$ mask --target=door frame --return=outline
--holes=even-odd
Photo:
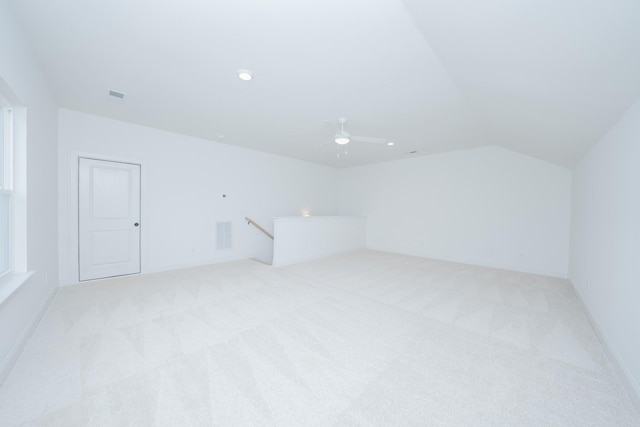
[[[79,246],[79,158],[140,165],[140,223],[145,224],[144,219],[146,215],[145,203],[143,202],[146,186],[146,169],[142,160],[88,152],[72,151],[67,159],[67,169],[68,173],[66,186],[61,185],[60,199],[69,201],[66,206],[60,205],[60,222],[67,221],[68,236],[59,236],[59,247],[67,252],[69,256],[66,265],[60,265],[61,284],[89,283],[96,279],[80,281]],[[148,271],[148,263],[146,245],[148,238],[148,227],[142,226],[140,232],[140,275]],[[63,197],[63,192],[67,193],[67,197]]]
[[[142,241],[142,234],[141,229],[144,227],[138,227],[138,267],[139,271],[135,272],[114,275],[94,278],[95,279],[81,279],[80,252],[81,254],[80,241],[80,178],[79,173],[81,160],[96,161],[110,163],[117,163],[123,165],[138,166],[138,204],[139,202],[137,221],[142,223],[142,203],[141,184],[142,166],[136,163],[107,160],[83,157],[79,157],[78,160],[78,281],[83,282],[90,281],[135,274],[139,274],[142,272],[141,267]]]

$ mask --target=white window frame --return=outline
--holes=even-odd
[[[14,248],[13,241],[13,162],[13,127],[14,123],[13,114],[13,109],[2,102],[0,106],[2,113],[0,117],[3,122],[3,133],[1,136],[0,147],[3,151],[3,175],[0,179],[0,194],[9,195],[8,219],[9,223],[7,228],[9,229],[7,246],[8,248],[8,268],[4,271],[0,271],[0,279],[13,271]]]

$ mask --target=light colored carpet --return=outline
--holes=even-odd
[[[167,425],[346,426],[639,426],[640,417],[616,377],[573,291],[565,280],[371,251],[362,252],[276,269],[250,260],[151,275],[127,277],[61,288],[0,391],[0,425],[119,426]]]

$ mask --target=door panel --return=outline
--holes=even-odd
[[[97,265],[121,263],[126,263],[131,261],[131,254],[129,250],[131,244],[130,231],[115,231],[95,231],[91,233],[92,241],[92,245],[90,249],[93,253],[93,263]]]
[[[83,158],[79,158],[79,277],[81,281],[136,273],[140,273],[140,165]]]
[[[131,180],[130,171],[111,168],[91,167],[92,191],[94,195],[100,195],[92,198],[93,218],[115,219],[128,217],[130,214],[130,204],[129,206]]]

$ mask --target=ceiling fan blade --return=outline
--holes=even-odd
[[[382,138],[371,137],[361,136],[351,136],[351,140],[353,141],[369,143],[375,143],[382,144],[387,142],[389,140]]]

